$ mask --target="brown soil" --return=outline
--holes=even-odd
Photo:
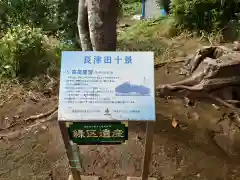
[[[240,179],[240,173],[238,163],[238,155],[233,155],[229,154],[221,148],[213,141],[211,132],[223,130],[227,127],[227,123],[223,126],[216,124],[223,113],[223,108],[217,111],[210,103],[197,102],[195,106],[185,107],[185,102],[182,100],[171,99],[167,100],[160,99],[156,99],[156,103],[157,119],[155,125],[155,132],[152,163],[151,166],[151,176],[160,179],[168,180],[172,179],[181,180],[189,180],[193,179],[208,180],[235,180]],[[69,172],[68,163],[57,121],[56,119],[28,129],[25,129],[36,122],[23,123],[23,119],[31,115],[47,111],[53,108],[57,101],[56,97],[46,97],[40,94],[33,93],[35,98],[30,95],[24,96],[20,92],[0,108],[0,134],[1,138],[0,143],[0,180],[66,180]],[[145,129],[145,123],[141,122],[129,122],[129,140],[126,145],[106,146],[80,146],[79,148],[83,158],[83,163],[85,170],[82,174],[99,175],[104,179],[115,180],[126,179],[126,176],[140,176],[141,172],[141,164],[143,157]],[[163,67],[156,71],[156,84],[176,81],[180,77],[176,73],[180,67],[167,66],[169,68]],[[175,129],[172,125],[172,116],[180,123]],[[9,125],[17,122],[17,125],[10,129],[6,129]],[[195,118],[197,113],[200,118]]]

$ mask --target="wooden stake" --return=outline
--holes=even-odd
[[[142,169],[142,180],[148,180],[149,171],[150,167],[151,158],[153,142],[154,132],[154,121],[150,121],[152,122],[147,122],[146,133],[145,144],[145,148],[143,164]]]
[[[77,162],[76,164],[72,150],[71,144],[70,143],[68,134],[68,130],[66,126],[66,122],[59,122],[59,126],[61,131],[62,136],[66,150],[68,158],[69,163],[71,168],[71,171],[73,180],[81,180],[80,172],[76,169],[77,165],[76,167]]]

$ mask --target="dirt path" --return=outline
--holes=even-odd
[[[183,100],[170,100],[156,99],[157,111],[157,120],[155,126],[155,133],[151,176],[161,179],[168,180],[172,179],[181,180],[189,180],[193,179],[208,180],[235,180],[240,179],[240,167],[236,156],[230,157],[220,148],[214,143],[209,134],[213,130],[217,129],[216,121],[220,118],[223,112],[215,110],[211,104],[199,103],[194,107],[185,107]],[[0,180],[66,180],[69,172],[67,159],[64,153],[64,148],[56,119],[54,120],[33,128],[23,134],[18,134],[8,138],[2,138],[0,141]],[[129,123],[129,140],[127,145],[113,146],[81,146],[80,148],[83,158],[83,162],[86,172],[83,174],[100,175],[103,179],[116,180],[126,179],[126,176],[139,176],[141,172],[141,163],[143,156],[143,150],[145,131],[145,123],[135,122]],[[7,117],[8,121],[14,120],[20,122],[21,118],[51,109],[56,102],[55,98],[40,97],[38,102],[33,102],[31,98],[19,99],[19,95],[0,109],[1,121]],[[177,76],[174,72],[179,68],[169,68],[164,67],[156,71],[156,83],[163,83],[175,81]],[[172,127],[172,115],[179,121],[179,126],[175,128]],[[194,113],[200,114],[200,118],[191,118],[190,115]],[[26,125],[19,125],[17,129],[26,127]],[[8,132],[5,130],[1,130],[0,135]],[[167,71],[172,73],[166,73]]]

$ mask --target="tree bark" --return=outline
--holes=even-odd
[[[88,17],[90,36],[91,41],[93,49],[93,50],[98,51],[116,51],[117,35],[116,31],[117,21],[117,0],[87,0]]]
[[[90,38],[89,29],[88,17],[87,8],[86,0],[79,0],[78,14],[78,18],[77,22],[79,34],[80,40],[82,51],[92,51],[92,46]]]

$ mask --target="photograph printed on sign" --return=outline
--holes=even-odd
[[[59,104],[58,119],[61,121],[84,121],[91,120],[98,121],[107,120],[111,121],[120,120],[155,120],[155,109],[154,62],[154,56],[153,52],[108,52],[66,51],[62,53],[60,83]]]

